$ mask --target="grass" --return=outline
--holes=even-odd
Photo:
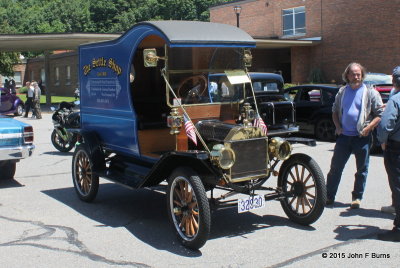
[[[52,104],[56,104],[61,102],[64,101],[70,102],[75,101],[75,99],[74,97],[56,96],[51,96],[51,102]],[[40,103],[42,104],[46,104],[46,96],[44,95],[42,95],[40,99]],[[17,96],[23,101],[26,102],[26,94],[21,94]]]

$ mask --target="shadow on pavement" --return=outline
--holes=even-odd
[[[6,180],[0,179],[0,188],[12,188],[19,187],[23,187],[26,186],[19,183],[19,182],[14,179],[8,180]]]
[[[73,153],[74,149],[73,149],[69,152],[63,152],[57,151],[55,148],[55,151],[44,152],[41,154],[50,155],[61,155],[59,156],[71,155],[72,157]]]
[[[340,225],[333,231],[338,234],[336,235],[335,239],[342,241],[346,241],[354,239],[374,239],[375,235],[380,231],[380,228],[375,226],[365,225]]]
[[[368,218],[378,218],[389,219],[393,220],[395,216],[391,214],[381,212],[380,210],[372,209],[358,208],[360,209],[350,209],[350,208],[340,213],[340,216],[345,217],[360,216]]]
[[[112,183],[102,183],[99,188],[99,192],[95,200],[91,203],[86,203],[78,199],[76,194],[74,188],[65,188],[42,191],[47,195],[65,204],[84,216],[100,223],[96,227],[108,226],[117,228],[121,226],[125,228],[138,239],[151,246],[159,250],[164,250],[179,255],[187,257],[198,257],[202,255],[200,250],[194,251],[183,247],[176,238],[175,233],[168,219],[165,191],[165,185],[150,189],[143,189],[131,190]],[[248,234],[264,228],[270,228],[276,226],[287,226],[303,230],[313,231],[315,228],[296,224],[283,217],[267,215],[261,216],[251,213],[237,214],[236,209],[226,209],[213,212],[211,232],[209,239],[216,239],[222,237],[233,237]]]

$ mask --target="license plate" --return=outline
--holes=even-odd
[[[249,196],[248,198],[242,199],[238,199],[238,213],[241,213],[257,209],[265,207],[265,201],[263,197],[259,195],[254,195],[256,196]]]

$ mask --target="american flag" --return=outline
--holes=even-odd
[[[253,126],[256,127],[261,128],[261,129],[266,136],[267,134],[267,127],[263,120],[262,119],[258,113],[255,119],[254,118]]]
[[[196,127],[192,123],[184,113],[184,121],[186,133],[188,137],[192,140],[195,145],[197,145],[197,140],[194,128]]]

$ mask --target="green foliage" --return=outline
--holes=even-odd
[[[23,94],[27,92],[28,90],[28,88],[24,86],[25,87],[22,87],[18,89],[18,93]]]
[[[133,1],[121,0],[36,0],[0,0],[0,33],[53,33],[76,32],[98,32],[102,33],[111,32],[121,32],[128,29],[137,22],[149,20],[198,20],[205,21],[209,20],[209,7],[223,2],[227,2],[227,0],[137,0]]]
[[[13,77],[14,75],[13,66],[18,63],[19,63],[19,55],[18,53],[14,53],[0,52],[0,74],[4,76],[6,76]]]

